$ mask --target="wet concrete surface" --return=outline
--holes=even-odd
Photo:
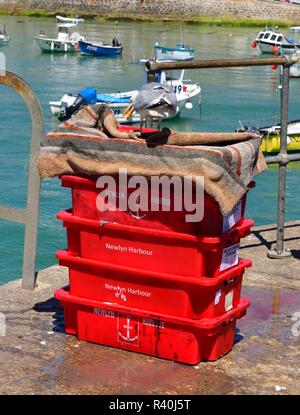
[[[287,225],[286,230],[286,247],[291,249],[293,255],[290,259],[271,260],[266,257],[267,248],[275,241],[275,226],[257,228],[243,243],[240,256],[253,259],[253,267],[246,271],[242,296],[251,298],[251,305],[246,316],[238,321],[235,346],[231,352],[215,362],[203,362],[194,367],[152,357],[80,341],[75,336],[65,335],[63,310],[52,296],[54,289],[68,284],[67,269],[56,266],[40,272],[38,280],[39,286],[35,293],[22,291],[19,280],[0,287],[0,311],[6,318],[6,336],[0,336],[0,394],[300,394],[300,222]]]

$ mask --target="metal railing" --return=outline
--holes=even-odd
[[[0,76],[0,84],[4,85],[13,89],[21,95],[25,102],[29,110],[32,124],[32,133],[30,147],[30,153],[28,174],[27,207],[24,209],[7,206],[0,206],[0,219],[19,223],[25,225],[24,250],[23,257],[22,288],[33,290],[35,288],[36,276],[36,271],[35,267],[38,229],[39,215],[40,187],[40,180],[35,161],[35,158],[39,151],[44,130],[44,122],[41,107],[39,101],[28,84],[16,75],[10,72],[6,72],[5,76]]]
[[[240,67],[267,66],[279,65],[283,67],[282,76],[281,101],[281,121],[280,144],[280,152],[275,156],[266,157],[267,164],[279,164],[278,195],[277,222],[277,229],[276,246],[268,251],[268,258],[281,258],[288,257],[292,254],[289,251],[284,249],[284,234],[285,212],[286,186],[286,169],[289,162],[294,161],[300,161],[300,153],[296,154],[287,154],[287,147],[288,110],[289,90],[289,76],[290,66],[295,63],[300,62],[299,58],[291,56],[284,56],[282,57],[245,59],[217,60],[198,60],[187,62],[160,62],[148,60],[145,64],[147,75],[147,82],[154,82],[156,72],[162,70],[219,68]]]

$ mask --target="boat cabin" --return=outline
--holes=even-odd
[[[5,28],[5,24],[1,23],[0,24],[0,35],[4,36],[8,36],[7,35]]]
[[[284,39],[284,37],[281,33],[277,33],[272,30],[267,30],[259,33],[257,37],[257,40],[263,41],[267,41],[271,43],[282,43]]]
[[[65,24],[61,25],[58,25],[58,40],[61,41],[68,41],[69,39],[69,28],[72,27],[77,26],[74,24]]]

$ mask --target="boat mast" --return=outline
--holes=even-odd
[[[181,26],[181,44],[183,47],[184,43],[184,39],[183,26]]]
[[[118,32],[117,31],[118,21],[115,21],[115,38],[118,39],[118,35],[117,37]]]

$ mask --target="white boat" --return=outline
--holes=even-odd
[[[196,51],[184,42],[184,32],[183,27],[180,28],[181,34],[181,38],[179,43],[177,43],[176,47],[172,47],[160,45],[157,41],[154,47],[154,59],[161,61],[171,60],[172,61],[189,61],[194,59],[194,52]]]
[[[189,80],[184,80],[184,70],[180,70],[180,75],[176,77],[176,71],[162,71],[158,73],[156,81],[161,83],[165,83],[172,86],[175,94],[176,94],[178,107],[175,116],[178,115],[183,108],[189,109],[193,108],[192,100],[198,97],[199,104],[201,100],[201,86],[197,83],[193,83]],[[137,90],[124,92],[107,94],[97,94],[96,103],[105,103],[109,105],[121,124],[140,123],[140,115],[136,113],[129,119],[123,114],[139,91]],[[58,117],[63,113],[65,109],[73,106],[78,98],[78,96],[65,94],[59,101],[49,102],[51,114]]]
[[[294,38],[290,38],[286,37],[283,33],[278,30],[278,26],[273,28],[267,28],[259,33],[256,38],[252,43],[252,47],[256,48],[258,46],[261,52],[262,53],[281,54],[285,55],[294,53],[296,50],[300,49],[300,43],[295,40]]]
[[[58,15],[57,14],[56,19],[57,23],[68,23],[77,24],[85,22],[83,21],[85,20],[78,17],[74,18],[69,18]]]
[[[178,43],[175,48],[160,45],[157,43],[154,47],[155,55],[155,59],[158,60],[163,61],[167,60],[178,61],[186,61],[193,60],[194,58],[194,49],[189,47],[190,46],[182,43]]]
[[[57,37],[47,37],[44,33],[40,33],[35,39],[42,52],[58,53],[62,53],[73,52],[79,51],[79,42],[85,38],[77,32],[73,32],[70,36],[69,31],[71,27],[77,26],[72,23],[66,23],[64,24],[58,25],[58,30]]]
[[[10,41],[10,37],[7,35],[5,27],[5,24],[1,23],[0,24],[0,46],[4,45],[8,45]]]
[[[289,76],[292,78],[300,78],[300,62],[294,64],[290,67],[290,71]],[[300,58],[300,50],[298,51],[297,51],[291,56],[295,57]],[[282,66],[281,69],[282,71]]]
[[[300,61],[298,64],[298,62],[290,66],[289,75],[290,78],[300,78]],[[300,49],[298,50],[292,54],[292,57],[298,58],[299,60],[300,56]],[[281,66],[279,70],[280,70],[281,77],[283,74],[283,67]]]

